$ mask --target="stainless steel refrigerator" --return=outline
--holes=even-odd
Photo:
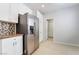
[[[19,22],[16,27],[17,31],[17,33],[23,34],[23,54],[25,55],[32,54],[38,47],[39,49],[39,19],[35,16],[27,13],[23,15],[19,14],[18,18],[18,22]]]

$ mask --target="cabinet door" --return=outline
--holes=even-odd
[[[11,22],[18,23],[18,4],[16,3],[11,3],[10,6],[10,13],[9,16],[10,14],[9,20],[10,18]]]
[[[9,16],[9,11],[10,11],[9,7],[10,7],[8,3],[0,3],[0,20],[3,21],[8,21],[9,19],[8,20]]]
[[[15,47],[14,43],[14,39],[12,38],[6,38],[8,39],[3,39],[2,42],[2,54],[9,55],[14,55],[15,53],[15,48],[13,47]]]
[[[17,55],[15,54],[21,55],[23,51],[22,48],[23,50],[22,41],[22,36],[18,36],[16,37],[4,39],[2,41],[2,54],[7,55]]]
[[[16,39],[16,54],[21,55],[23,54],[23,41],[21,40],[23,40],[22,36],[17,36]]]

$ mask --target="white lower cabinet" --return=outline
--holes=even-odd
[[[9,38],[7,39],[3,39],[2,42],[2,54],[15,54],[14,41],[14,39],[13,38]]]
[[[2,53],[0,54],[5,55],[22,55],[23,51],[23,44],[22,39],[23,41],[22,36],[15,36],[17,37],[3,39],[1,40],[2,42]]]
[[[23,54],[23,41],[22,36],[17,36],[17,40],[15,40],[19,43],[16,43],[16,54]]]

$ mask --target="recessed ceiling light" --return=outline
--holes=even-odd
[[[46,5],[42,5],[40,6],[44,8],[45,6]]]

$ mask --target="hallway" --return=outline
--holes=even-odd
[[[33,55],[79,55],[79,47],[77,47],[65,45],[55,43],[54,44],[52,39],[48,39],[48,40],[41,43],[38,50],[33,53]]]

